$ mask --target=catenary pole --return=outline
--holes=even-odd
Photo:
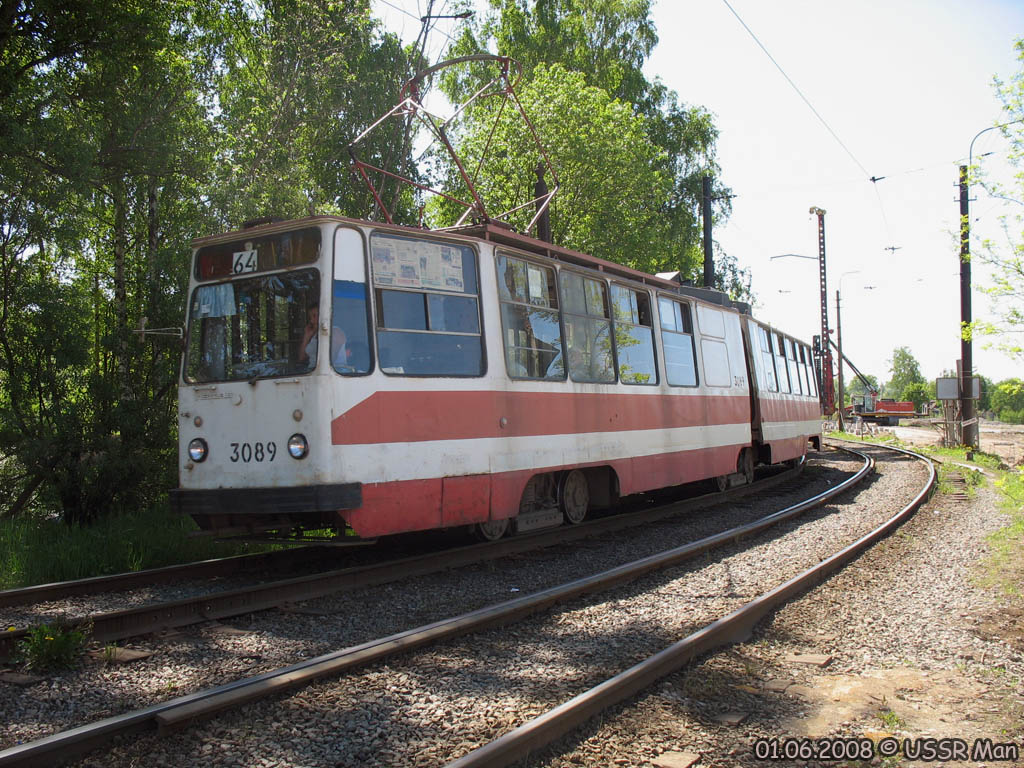
[[[710,175],[703,175],[702,180],[702,202],[703,236],[704,265],[703,282],[704,287],[710,288],[714,287],[714,269],[712,236],[711,191],[711,179]]]

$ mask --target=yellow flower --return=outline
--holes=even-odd
[[[51,636],[46,636],[45,640],[46,639],[48,641],[53,641],[55,637]]]
[[[7,630],[8,631],[16,631],[16,627],[14,626],[9,626]]]

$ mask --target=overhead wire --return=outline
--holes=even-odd
[[[841,139],[835,131],[822,116],[807,97],[789,76],[764,45],[727,0],[721,0],[732,13],[790,85],[830,134],[865,175],[871,177],[870,173]]]
[[[817,119],[853,162],[864,174],[872,184],[875,191],[885,231],[886,241],[891,244],[892,240],[888,217],[885,210],[885,206],[879,191],[877,182],[886,177],[872,175],[842,140],[836,132],[815,107],[811,101],[801,90],[733,7],[728,0],[722,0],[725,5],[747,32]]]

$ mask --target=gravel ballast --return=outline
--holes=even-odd
[[[149,659],[126,665],[109,665],[91,658],[78,670],[60,673],[41,684],[24,689],[0,686],[0,749],[76,726],[280,667],[577,578],[702,537],[758,517],[804,497],[809,491],[819,492],[838,483],[855,471],[860,461],[838,454],[809,469],[795,487],[762,500],[752,499],[664,522],[643,530],[526,553],[491,562],[311,601],[304,607],[321,614],[270,611],[239,617],[228,627],[211,624],[188,628],[165,637],[147,637],[122,644],[132,649],[157,651]],[[138,600],[137,594],[116,594],[90,597],[91,605],[114,611]],[[176,586],[148,589],[153,599],[177,598]]]
[[[130,745],[121,745],[94,764],[275,765],[441,765],[641,659],[807,567],[891,516],[899,498],[906,504],[923,482],[925,471],[911,462],[880,464],[878,476],[851,500],[806,515],[801,521],[595,598],[578,601],[510,628],[481,634],[398,659],[392,663],[316,684],[291,696],[262,702],[170,738],[144,737]],[[468,609],[482,587],[506,597],[512,589],[534,589],[538,572],[552,567],[551,558],[537,559],[517,569],[479,568],[417,581],[415,595],[397,585],[386,597],[376,590],[376,605],[388,604],[408,619],[410,614],[428,612],[439,592]],[[673,533],[667,525],[620,542],[616,549],[632,550],[640,539],[653,536],[664,549]],[[630,755],[615,754],[614,762],[645,764],[651,751],[638,751],[639,734],[628,742]],[[584,549],[554,561],[592,558],[595,552]],[[345,623],[345,614],[319,618],[320,625]],[[253,638],[242,636],[223,639],[245,645]],[[279,644],[284,629],[266,631]],[[570,753],[553,759],[579,763]],[[291,624],[301,623],[305,617],[291,617]],[[191,763],[181,755],[199,755]],[[613,565],[605,556],[600,567]]]

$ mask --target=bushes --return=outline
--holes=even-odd
[[[26,517],[0,521],[0,589],[4,589],[130,571],[272,548],[275,545],[214,542],[209,539],[188,537],[197,528],[191,520],[174,514],[165,505],[137,513],[106,517],[90,525],[67,525],[55,517]]]
[[[999,419],[1005,423],[1016,424],[1024,424],[1024,409],[1005,409],[999,413]]]

